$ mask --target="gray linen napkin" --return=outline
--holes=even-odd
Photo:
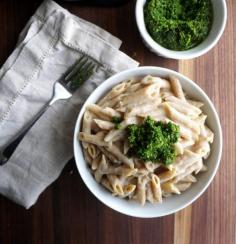
[[[64,166],[73,155],[72,137],[76,119],[81,106],[89,94],[102,82],[111,75],[122,70],[133,67],[139,64],[117,49],[122,45],[120,40],[98,27],[71,14],[53,1],[45,1],[31,18],[20,35],[16,48],[0,70],[0,149],[13,138],[35,115],[52,96],[54,82],[61,77],[72,64],[83,54],[87,55],[97,66],[95,73],[73,96],[69,101],[60,101],[49,108],[26,135],[6,165],[0,166],[0,193],[27,208],[31,207],[37,200],[41,192],[59,176]]]

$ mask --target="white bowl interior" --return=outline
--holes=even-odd
[[[163,47],[154,41],[148,32],[145,25],[144,19],[144,15],[143,10],[146,0],[137,0],[136,7],[136,20],[139,31],[146,45],[150,50],[159,55],[170,58],[177,59],[187,59],[194,58],[200,56],[204,54],[214,47],[220,38],[223,33],[226,24],[227,14],[227,10],[225,0],[212,0],[213,10],[213,21],[211,30],[207,38],[201,43],[197,46],[191,49],[184,51],[175,51],[167,49]]]
[[[146,218],[164,216],[175,212],[185,207],[193,202],[196,198],[200,196],[210,183],[214,176],[218,167],[220,160],[222,148],[222,135],[221,128],[218,116],[213,105],[205,93],[193,82],[184,76],[174,71],[162,68],[154,67],[140,67],[130,70],[124,71],[110,78],[100,85],[89,97],[83,106],[78,117],[74,134],[74,154],[78,170],[84,182],[90,190],[98,199],[111,208],[127,215]],[[133,77],[144,76],[148,74],[158,76],[165,77],[171,74],[179,78],[182,85],[187,94],[192,98],[201,101],[205,104],[202,111],[208,115],[207,122],[208,126],[212,129],[215,135],[214,141],[211,147],[211,154],[206,163],[208,167],[208,171],[197,176],[198,180],[190,189],[180,195],[177,195],[164,199],[162,204],[153,205],[149,203],[142,207],[134,201],[130,201],[114,197],[100,185],[96,181],[90,172],[86,162],[85,162],[82,151],[81,145],[77,138],[78,133],[81,127],[82,119],[86,106],[89,104],[95,103],[115,85],[124,80]]]

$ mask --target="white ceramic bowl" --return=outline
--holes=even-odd
[[[194,201],[206,190],[213,178],[216,172],[220,162],[222,147],[222,133],[219,119],[216,111],[212,103],[203,90],[192,81],[186,77],[174,71],[167,69],[156,67],[140,67],[138,68],[130,69],[117,74],[108,79],[99,86],[88,98],[84,104],[78,116],[74,134],[74,154],[77,167],[84,182],[92,193],[103,203],[113,209],[124,214],[132,216],[147,218],[164,216],[175,212],[185,207]],[[78,140],[78,134],[81,128],[82,119],[86,106],[89,104],[95,103],[114,86],[124,80],[133,77],[145,76],[147,74],[164,77],[170,75],[174,75],[179,78],[182,85],[186,93],[192,98],[201,101],[205,104],[203,108],[204,113],[208,115],[207,122],[208,126],[212,129],[215,135],[214,141],[211,147],[211,154],[206,163],[209,170],[197,176],[198,182],[193,184],[190,189],[180,195],[172,196],[168,198],[164,198],[163,203],[154,205],[148,203],[144,206],[140,206],[137,202],[118,198],[113,196],[102,186],[96,182],[87,165],[84,159],[80,142]]]
[[[211,30],[207,38],[201,43],[197,46],[191,49],[184,51],[175,51],[167,49],[163,47],[153,40],[146,28],[144,20],[144,15],[143,10],[146,0],[137,0],[136,5],[135,13],[136,17],[136,22],[141,36],[143,40],[145,45],[153,52],[160,56],[168,58],[177,59],[191,59],[200,56],[204,54],[214,47],[219,40],[222,35],[225,28],[227,16],[227,9],[225,0],[212,0],[213,10],[213,21]]]

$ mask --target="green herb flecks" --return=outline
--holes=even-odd
[[[154,121],[151,117],[147,117],[142,125],[138,125],[132,124],[127,127],[128,135],[128,139],[130,147],[129,154],[134,155],[141,159],[145,161],[160,162],[166,165],[171,164],[174,160],[176,156],[176,152],[174,146],[174,145],[178,140],[180,134],[179,131],[179,126],[174,124],[170,122],[168,123],[158,122]]]
[[[112,121],[115,125],[115,129],[121,129],[121,124],[120,124],[122,120],[122,118],[117,116],[113,116],[115,117],[112,117]]]
[[[208,36],[212,23],[213,15],[213,11],[212,7],[211,0],[147,0],[144,9],[144,17],[146,26],[148,31],[154,40],[165,48],[173,50],[187,50],[194,47],[200,43]]]

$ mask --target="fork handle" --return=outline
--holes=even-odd
[[[3,158],[1,162],[1,165],[5,164],[11,156],[15,150],[26,134],[32,127],[37,121],[46,111],[55,101],[54,102],[52,98],[48,103],[43,106],[43,107],[34,117],[23,129],[19,134],[18,133],[14,139],[13,137],[13,140],[9,142],[3,150],[2,152]]]

